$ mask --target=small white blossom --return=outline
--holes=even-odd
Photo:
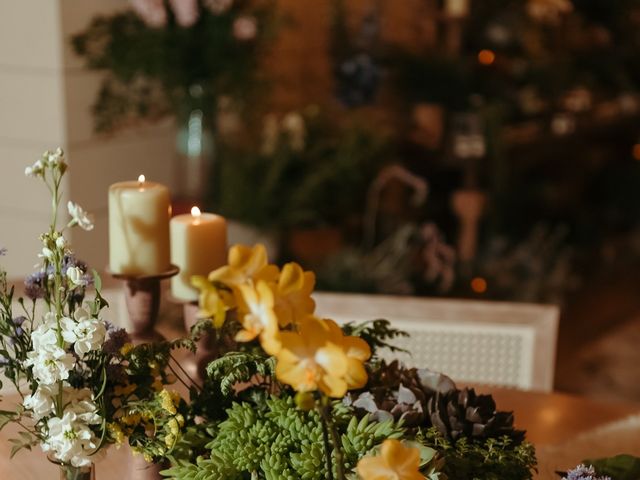
[[[41,258],[45,258],[50,260],[53,258],[54,254],[54,253],[51,249],[47,247],[43,247],[41,254],[37,255]]]
[[[57,167],[66,166],[64,159],[64,154],[61,148],[59,147],[53,152],[47,151],[44,156],[47,162],[50,167]]]
[[[75,311],[74,319],[66,317],[61,320],[62,330],[62,335],[65,341],[73,344],[74,351],[82,358],[86,353],[102,348],[106,334],[106,328],[103,322],[99,319],[91,317],[86,310],[80,308]]]
[[[75,399],[70,404],[68,408],[72,410],[77,416],[81,420],[88,425],[97,425],[102,423],[102,417],[101,417],[97,406],[93,400],[93,395],[89,389],[75,390]]]
[[[66,274],[67,278],[73,286],[88,286],[88,281],[85,276],[82,270],[78,267],[68,267]]]
[[[58,327],[55,314],[51,312],[47,312],[44,316],[42,324],[32,331],[31,336],[34,353],[49,351],[52,351],[58,348],[58,342],[57,329]]]
[[[63,250],[67,247],[67,243],[65,238],[63,236],[59,236],[56,240],[56,247],[61,250]]]
[[[24,398],[23,404],[24,408],[32,411],[33,418],[36,422],[49,415],[55,411],[55,405],[54,398],[57,392],[57,385],[39,385],[36,392]],[[56,392],[53,391],[55,387]]]
[[[24,366],[32,366],[35,379],[42,384],[47,385],[53,384],[61,380],[65,380],[69,378],[69,371],[73,368],[75,361],[74,357],[61,348],[58,347],[50,350],[37,352],[33,351],[27,354],[27,359]]]
[[[27,176],[34,177],[42,175],[44,172],[45,165],[41,159],[35,161],[33,165],[26,168],[25,171],[25,175]]]
[[[86,212],[77,204],[73,202],[69,201],[67,207],[68,205],[68,211],[72,219],[71,224],[76,224],[82,228],[83,230],[90,231],[94,228],[93,217]]]

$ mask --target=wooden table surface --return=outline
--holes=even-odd
[[[607,423],[622,419],[631,415],[640,414],[640,404],[605,402],[582,397],[558,393],[548,393],[526,392],[506,389],[486,388],[476,388],[477,392],[492,394],[500,410],[514,412],[516,428],[527,430],[527,439],[538,446],[551,445],[563,443],[573,438],[578,434],[587,432]]]
[[[527,438],[538,447],[566,442],[578,434],[583,433],[610,422],[625,418],[630,415],[640,414],[640,405],[611,403],[556,393],[551,394],[478,387],[477,392],[493,394],[500,410],[514,410],[517,428],[527,429]],[[33,452],[23,451],[11,460],[9,458],[10,445],[7,441],[16,430],[11,425],[0,433],[0,480],[37,480],[57,478],[57,468],[50,464],[38,449]],[[104,459],[97,462],[97,480],[141,480],[143,476],[130,473],[128,448],[111,448]],[[7,408],[11,399],[5,399],[0,408]],[[553,478],[542,475],[538,478]]]

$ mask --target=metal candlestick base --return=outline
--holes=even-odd
[[[157,275],[137,276],[109,272],[115,279],[125,280],[125,301],[131,324],[130,334],[134,344],[146,343],[165,339],[155,328],[158,317],[161,295],[161,280],[170,278],[179,272],[179,268],[172,264],[168,270]]]
[[[209,362],[217,357],[217,350],[215,346],[216,334],[214,330],[204,333],[196,345],[197,349],[193,357],[193,363],[189,369],[193,379],[201,383],[203,382],[206,375],[206,368]],[[190,333],[191,329],[198,321],[198,304],[194,302],[183,304],[184,325],[187,332]]]

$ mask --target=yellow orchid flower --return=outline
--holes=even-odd
[[[420,454],[419,449],[405,446],[400,441],[393,439],[388,439],[383,442],[379,456],[371,456],[362,458],[357,465],[356,470],[361,480],[425,480],[425,477],[419,472],[420,460]]]
[[[194,276],[191,280],[192,285],[200,290],[198,318],[212,318],[215,328],[220,328],[224,323],[227,309],[231,307],[230,302],[232,305],[231,295],[224,295],[216,288],[204,276]]]
[[[278,320],[279,325],[283,327],[296,322],[313,313],[315,309],[315,302],[311,297],[315,284],[315,274],[309,271],[305,272],[299,264],[291,262],[285,265],[280,274],[276,288],[276,297],[275,310]]]
[[[253,247],[249,247],[244,245],[235,245],[230,249],[228,259],[228,265],[219,268],[210,273],[208,277],[210,281],[217,281],[234,288],[251,280],[255,282],[261,280],[272,282],[276,281],[279,271],[277,266],[268,264],[266,248],[262,244],[258,244]]]
[[[247,342],[253,340],[259,335],[263,349],[269,354],[272,355],[276,354],[279,349],[278,332],[278,325],[276,316],[274,310],[274,297],[272,289],[267,282],[260,280],[256,286],[244,284],[237,287],[240,294],[238,297],[238,319],[244,328],[236,334],[236,341],[243,342]]]
[[[299,332],[280,332],[281,349],[277,355],[276,375],[280,381],[289,385],[300,392],[319,390],[329,396],[336,398],[342,397],[348,389],[364,386],[367,376],[362,362],[370,356],[369,346],[363,340],[352,337],[344,337],[342,330],[332,320],[322,320],[310,315],[298,325]]]

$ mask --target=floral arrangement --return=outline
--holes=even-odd
[[[215,98],[221,95],[246,95],[256,78],[255,71],[266,40],[270,35],[273,13],[273,1],[260,2],[249,0],[131,0],[132,9],[109,16],[97,16],[85,32],[74,36],[72,42],[75,52],[86,59],[89,68],[110,71],[103,83],[94,107],[95,126],[98,131],[107,131],[123,126],[138,118],[155,119],[171,113],[181,114],[181,110],[199,108],[209,120],[216,109]]]
[[[70,467],[82,468],[90,465],[93,457],[110,441],[106,426],[114,412],[109,403],[115,385],[108,380],[108,372],[122,369],[124,359],[119,350],[126,342],[126,334],[105,323],[99,316],[106,303],[100,295],[100,279],[74,256],[65,236],[67,230],[74,227],[90,230],[94,227],[91,218],[82,208],[72,202],[68,203],[69,220],[60,228],[58,211],[61,199],[61,183],[67,168],[63,152],[59,149],[53,152],[48,151],[25,171],[26,175],[42,180],[52,194],[52,219],[49,230],[41,235],[42,248],[38,270],[27,278],[25,285],[27,299],[19,298],[20,312],[13,312],[14,289],[7,284],[6,272],[0,270],[0,342],[1,368],[4,375],[14,386],[23,401],[14,410],[0,412],[1,427],[13,421],[22,428],[18,439],[13,440],[12,455],[21,449],[39,444],[51,460]],[[90,284],[96,287],[95,298],[85,301],[85,293]]]
[[[62,180],[68,168],[62,151],[48,152],[25,172],[43,181],[52,194],[52,222],[42,238],[39,269],[24,282],[27,299],[18,298],[21,314],[14,312],[14,289],[8,285],[5,272],[0,273],[0,349],[2,373],[11,381],[22,401],[15,409],[0,411],[0,428],[12,422],[23,430],[13,442],[13,452],[39,445],[62,468],[66,478],[80,479],[108,445],[127,443],[147,461],[171,465],[162,475],[177,479],[362,479],[530,479],[535,465],[534,448],[524,440],[524,432],[515,430],[513,414],[499,411],[490,395],[477,395],[473,389],[460,389],[444,375],[380,360],[379,349],[393,348],[393,339],[404,334],[383,320],[341,326],[316,314],[312,296],[316,275],[291,262],[280,268],[268,262],[265,247],[236,245],[230,249],[228,264],[192,282],[199,290],[200,321],[193,327],[188,338],[132,346],[125,330],[117,329],[100,318],[105,304],[98,275],[75,257],[65,237],[68,228],[93,229],[92,219],[78,204],[68,203],[69,220],[59,225]],[[205,334],[215,340],[217,357],[208,364],[202,384],[191,379],[172,355],[178,347],[193,350]],[[188,400],[164,386],[180,380],[189,391]],[[96,288],[93,298],[85,297],[90,287]]]
[[[194,283],[200,290],[200,322],[192,329],[192,340],[214,328],[219,357],[209,364],[204,384],[194,388],[171,460],[172,467],[163,474],[174,479],[308,478],[313,479],[372,479],[389,478],[412,479],[479,478],[528,479],[536,462],[532,446],[524,441],[524,433],[513,428],[513,414],[498,411],[491,397],[477,394],[471,389],[458,389],[449,378],[436,373],[383,362],[377,355],[380,348],[391,346],[393,338],[403,334],[382,320],[359,325],[339,325],[332,320],[317,317],[312,296],[316,275],[291,262],[280,268],[268,263],[265,247],[236,245],[230,249],[228,264],[214,271],[207,277],[194,277]]]
[[[76,258],[66,236],[70,228],[93,229],[92,217],[77,204],[68,201],[68,220],[61,221],[60,205],[62,196],[61,186],[68,167],[61,149],[46,152],[33,165],[26,168],[26,175],[41,180],[51,193],[52,219],[48,230],[40,236],[42,243],[37,270],[25,279],[25,298],[15,298],[15,289],[8,284],[6,272],[0,268],[0,369],[5,379],[11,382],[21,402],[12,409],[0,411],[0,429],[13,422],[21,428],[18,438],[12,440],[11,454],[39,445],[52,462],[60,465],[67,479],[88,478],[93,463],[110,444],[121,444],[126,440],[150,461],[156,456],[169,454],[175,443],[175,434],[184,420],[177,408],[184,408],[184,401],[164,389],[164,385],[177,380],[170,370],[171,350],[179,346],[194,347],[188,342],[178,341],[161,345],[132,345],[125,330],[117,328],[102,319],[100,314],[108,304],[101,295],[101,281],[97,273]]]

